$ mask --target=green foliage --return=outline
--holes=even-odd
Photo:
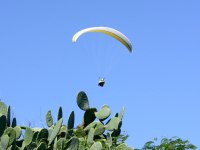
[[[110,117],[111,111],[108,105],[104,105],[98,110],[89,106],[88,98],[85,92],[81,91],[77,96],[77,104],[80,109],[84,110],[83,121],[81,124],[76,127],[74,127],[75,118],[74,111],[71,112],[68,118],[67,125],[63,124],[63,118],[62,107],[59,107],[57,118],[57,122],[53,122],[53,118],[50,109],[46,114],[46,120],[47,128],[32,128],[24,126],[17,126],[16,119],[17,118],[13,118],[12,123],[10,117],[10,106],[8,107],[2,102],[0,102],[0,150],[134,150],[127,146],[125,142],[129,136],[125,134],[121,134],[122,121],[124,114],[124,107],[122,107],[120,113],[116,113],[113,117]],[[144,145],[143,150],[182,150],[189,149],[193,150],[197,148],[193,145],[188,142],[190,141],[184,141],[178,138],[166,139],[168,138],[163,138],[160,145],[156,145],[154,141],[149,141]]]
[[[196,146],[192,144],[187,140],[183,140],[177,137],[173,137],[171,138],[165,138],[161,139],[160,144],[156,144],[157,140],[157,138],[156,138],[151,141],[149,141],[145,143],[143,148],[141,149],[144,150],[196,150],[197,148]]]
[[[116,147],[116,150],[133,150],[133,149],[129,147],[124,143],[121,144]]]

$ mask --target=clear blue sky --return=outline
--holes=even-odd
[[[28,125],[29,121],[34,126],[42,126],[45,122],[45,114],[50,109],[56,119],[58,107],[63,106],[64,119],[65,123],[71,111],[75,109],[76,125],[82,121],[83,112],[76,105],[76,96],[79,91],[84,90],[88,95],[91,106],[99,108],[104,104],[108,104],[112,111],[112,115],[119,111],[123,105],[126,111],[124,117],[123,128],[130,136],[127,142],[130,146],[140,148],[147,141],[155,137],[161,138],[164,136],[168,137],[175,136],[190,140],[194,144],[200,147],[200,116],[200,35],[200,2],[197,0],[186,1],[180,0],[169,0],[165,1],[155,0],[148,1],[124,0],[119,1],[113,0],[89,1],[71,1],[61,0],[56,2],[47,0],[40,1],[38,0],[30,1],[21,0],[17,1],[0,1],[0,97],[7,105],[11,105],[14,114],[17,118],[19,125]],[[72,43],[71,39],[74,33],[83,28],[94,26],[106,26],[116,28],[125,34],[132,42],[134,49],[133,53],[129,54],[123,46],[109,37],[92,33],[80,38],[77,43]],[[100,56],[96,55],[90,55],[90,51],[95,52],[96,49],[102,50],[109,49],[114,52],[120,50],[120,54],[115,57],[117,60],[110,72],[106,76],[106,84],[104,88],[97,87],[97,84],[101,69],[107,67],[106,61],[97,61]]]

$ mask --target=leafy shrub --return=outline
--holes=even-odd
[[[157,138],[154,139],[154,140],[146,142],[143,147],[142,150],[194,150],[198,148],[192,144],[187,140],[183,140],[178,137],[173,137],[171,138],[162,138],[160,142],[161,143],[157,145],[156,142],[157,142]]]

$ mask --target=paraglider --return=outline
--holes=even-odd
[[[79,37],[84,34],[90,32],[97,32],[105,34],[114,38],[120,42],[125,46],[126,46],[130,53],[131,51],[132,53],[132,47],[131,43],[127,37],[123,34],[115,29],[107,27],[90,27],[92,28],[88,28],[81,30],[74,34],[74,36],[72,38],[72,42],[76,42]]]
[[[80,36],[81,36],[86,33],[93,32],[95,32],[105,34],[115,39],[121,43],[127,48],[130,53],[132,52],[132,45],[128,38],[122,33],[119,31],[115,29],[108,27],[89,27],[91,28],[86,28],[81,30],[74,34],[72,38],[72,42],[76,42]],[[98,81],[98,86],[103,87],[105,83],[105,80],[103,78]]]

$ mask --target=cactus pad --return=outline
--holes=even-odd
[[[46,123],[48,127],[51,127],[53,124],[53,118],[51,114],[51,113],[50,109],[46,114]]]
[[[118,117],[114,117],[105,125],[106,129],[107,130],[111,131],[119,129],[118,128],[120,123],[120,119]]]
[[[90,148],[89,150],[102,150],[102,146],[101,142],[95,142]]]
[[[7,108],[6,104],[0,101],[0,115],[4,115],[7,116]]]
[[[2,136],[4,132],[4,131],[6,128],[6,116],[5,115],[1,115],[0,118],[0,124],[1,122],[0,127],[0,136]]]
[[[87,109],[84,114],[84,127],[85,127],[95,120],[96,119],[95,112],[98,110],[95,108],[89,108],[91,109]]]
[[[85,92],[82,91],[78,93],[77,98],[77,104],[79,108],[85,111],[90,108],[89,105],[88,97],[87,96]]]
[[[98,112],[95,112],[95,116],[100,120],[102,121],[108,118],[109,117],[111,113],[110,109],[108,105],[104,105]]]
[[[52,132],[49,138],[49,144],[51,144],[58,134],[62,125],[63,119],[62,118],[56,123],[55,127],[54,127]]]

